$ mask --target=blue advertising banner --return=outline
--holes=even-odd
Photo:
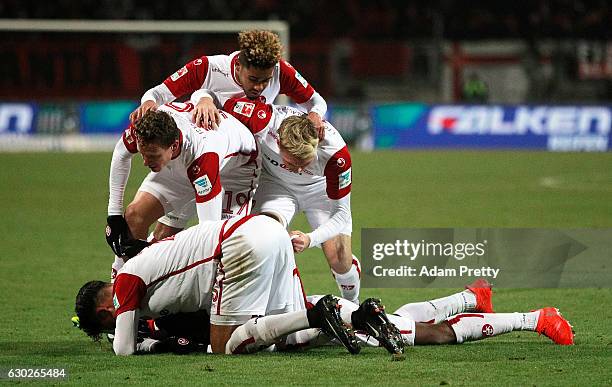
[[[375,148],[486,148],[509,149],[541,149],[555,151],[606,151],[610,149],[610,136],[612,120],[612,108],[608,106],[566,106],[518,105],[514,106],[496,105],[446,105],[394,104],[371,107]]]
[[[38,108],[37,104],[29,103],[19,103],[0,103],[0,135],[9,134],[13,135],[30,134],[34,132]]]
[[[108,102],[95,102],[83,103],[80,108],[81,114],[81,133],[88,134],[121,133],[129,126],[129,114],[139,105],[133,101],[110,101]]]

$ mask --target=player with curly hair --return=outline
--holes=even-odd
[[[279,94],[287,95],[303,108],[322,135],[322,119],[328,107],[325,101],[296,69],[282,59],[282,46],[278,36],[270,31],[260,30],[241,31],[238,36],[239,50],[228,55],[203,56],[188,63],[161,83],[146,92],[141,99],[141,104],[130,116],[131,121],[135,122],[143,116],[145,112],[182,96],[191,94],[191,99],[195,104],[193,119],[197,125],[207,129],[219,122],[219,112],[210,99],[204,98],[212,92],[218,97],[221,106],[230,97],[245,97],[249,99],[272,103]]]

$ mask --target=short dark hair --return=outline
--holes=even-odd
[[[79,327],[90,337],[95,341],[99,341],[102,327],[96,313],[96,308],[98,304],[98,299],[100,292],[108,283],[106,282],[93,280],[95,281],[90,281],[81,287],[76,297],[75,306],[75,312],[79,319]]]
[[[156,144],[168,149],[179,137],[179,130],[173,118],[167,112],[150,110],[145,113],[143,117],[134,124],[135,131],[138,142],[145,144]]]

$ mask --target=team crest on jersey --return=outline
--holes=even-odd
[[[188,72],[188,70],[185,65],[182,68],[177,71],[173,74],[170,77],[172,81],[176,81],[177,80]]]
[[[484,324],[482,328],[482,332],[483,336],[489,337],[494,335],[494,331],[493,327],[489,324]]]
[[[125,130],[125,138],[128,144],[132,144],[135,140],[132,129],[131,127]]]
[[[300,73],[296,71],[295,76],[295,77],[303,86],[305,89],[308,85],[308,82],[306,80]]]
[[[339,189],[342,189],[348,187],[351,183],[351,168],[348,169],[340,174],[339,175]]]
[[[258,110],[257,115],[258,118],[263,120],[264,119],[268,116],[267,115],[265,111],[263,110]]]
[[[119,302],[116,294],[114,294],[113,297],[113,304],[115,308],[115,309],[119,309],[120,308],[120,304]]]
[[[204,175],[195,180],[194,180],[193,184],[196,191],[199,196],[204,196],[208,194],[212,191],[212,185],[207,175]]]
[[[254,110],[255,104],[250,102],[240,101],[238,101],[234,107],[233,110],[234,112],[247,117],[251,117]]]

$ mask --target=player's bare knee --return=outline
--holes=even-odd
[[[145,217],[142,213],[137,207],[132,205],[128,205],[125,212],[125,218],[128,225],[132,234],[136,238],[142,239],[146,238],[147,231],[150,225]]]
[[[339,274],[343,274],[347,272],[351,269],[352,261],[352,254],[350,248],[348,249],[341,243],[337,240],[333,239],[323,244],[323,250],[326,257],[329,265],[335,272]]]
[[[174,235],[182,230],[182,229],[169,226],[159,222],[157,222],[153,234],[155,240],[161,240],[170,236]]]

